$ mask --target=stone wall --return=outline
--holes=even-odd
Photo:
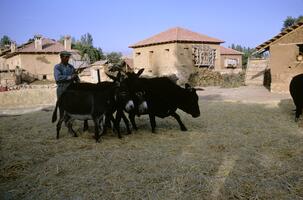
[[[16,90],[3,92],[0,92],[0,109],[15,108],[24,108],[29,107],[42,106],[55,105],[56,101],[56,89],[57,88],[53,87],[51,88],[27,89]]]
[[[248,61],[245,78],[245,85],[263,85],[264,83],[264,78],[265,70],[268,69],[268,60],[266,59],[249,59]]]

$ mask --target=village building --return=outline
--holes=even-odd
[[[133,62],[134,70],[137,70],[141,68],[145,68],[143,75],[150,76],[165,76],[176,75],[180,84],[187,82],[190,75],[196,68],[205,67],[224,73],[232,72],[235,69],[242,70],[242,53],[220,46],[225,41],[178,27],[174,27],[158,34],[129,46],[131,48],[133,48]]]
[[[107,76],[107,72],[109,74],[116,73],[116,71],[131,72],[133,72],[133,59],[127,57],[123,57],[119,66],[115,66],[111,63],[108,62],[108,60],[103,60],[97,61],[87,66],[83,69],[79,75],[81,81],[86,82],[93,83],[97,83],[103,81],[113,81]]]
[[[101,61],[97,61],[91,64],[82,71],[79,75],[81,81],[86,82],[93,83],[97,83],[103,81],[110,81],[109,77],[106,74],[106,70],[108,63],[108,61],[106,60],[99,60]]]
[[[22,45],[17,46],[15,42],[11,42],[10,48],[0,52],[0,65],[1,85],[5,81],[3,77],[16,72],[16,69],[21,71],[23,73],[40,80],[55,80],[53,75],[54,71],[54,65],[60,63],[60,58],[59,53],[64,50],[71,52],[72,54],[70,62],[75,65],[79,65],[79,62],[81,62],[81,57],[78,52],[78,51],[71,49],[71,36],[64,36],[64,44],[54,40],[46,38],[44,38],[40,35],[36,35],[33,40]]]
[[[270,75],[269,77],[271,81],[270,87],[270,91],[280,93],[284,93],[289,91],[289,85],[292,78],[296,75],[303,73],[303,63],[302,59],[303,55],[303,21],[297,23],[292,26],[285,29],[277,35],[265,42],[256,47],[256,53],[262,53],[269,52],[269,58],[264,60],[260,59],[252,62],[258,63],[251,66],[251,68],[260,68],[260,62],[266,63],[266,67],[262,67],[270,71]],[[264,77],[264,70],[259,73]]]

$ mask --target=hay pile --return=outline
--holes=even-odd
[[[237,74],[231,73],[233,74],[220,74],[219,72],[207,69],[198,69],[193,73],[190,75],[189,79],[189,83],[190,83],[195,86],[219,86],[228,88],[233,87],[237,87],[242,86],[244,85],[245,77],[245,72],[241,72]]]
[[[104,136],[101,143],[96,144],[93,138],[93,127],[86,133],[81,133],[82,123],[76,123],[75,128],[79,134],[79,138],[74,138],[67,133],[67,129],[63,126],[60,140],[55,140],[55,124],[50,123],[52,113],[43,111],[19,116],[1,117],[0,126],[0,144],[1,150],[0,161],[0,199],[134,199],[301,199],[303,195],[303,132],[293,120],[292,105],[291,101],[282,103],[277,107],[258,104],[247,104],[206,101],[202,99],[200,103],[201,117],[193,119],[189,115],[179,112],[184,123],[188,128],[189,132],[181,132],[175,120],[171,118],[157,119],[157,134],[151,134],[148,118],[144,116],[137,120],[139,130],[133,134],[125,136],[120,140],[111,132]],[[121,130],[125,132],[125,126]]]

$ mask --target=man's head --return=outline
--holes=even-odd
[[[60,52],[61,63],[66,65],[67,64],[68,64],[69,59],[71,55],[71,53],[67,51],[64,51]]]

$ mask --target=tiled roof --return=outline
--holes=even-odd
[[[165,43],[176,42],[187,42],[208,43],[223,43],[224,41],[214,38],[198,33],[182,28],[178,27],[176,27],[167,30],[158,34],[129,46],[130,48],[134,48],[159,44]]]
[[[91,66],[97,66],[104,65],[108,63],[108,60],[101,60],[97,61],[91,64]]]
[[[54,53],[58,53],[64,50],[65,50],[63,44],[54,40],[46,38],[42,38],[42,50],[35,49],[35,43],[34,41],[30,43],[23,45],[25,46],[18,47],[18,50],[17,48],[16,52],[31,53],[44,52],[42,53],[50,52]]]
[[[242,55],[245,54],[241,52],[230,48],[225,48],[227,47],[220,46],[220,54],[223,55]]]
[[[257,52],[261,53],[268,49],[271,44],[285,35],[303,26],[303,21],[301,21],[297,23],[292,26],[289,27],[285,29],[277,35],[272,38],[261,44],[256,47]]]
[[[10,52],[10,50],[2,53],[5,54],[5,57],[10,57],[20,53],[60,53],[60,52],[65,50],[64,47],[64,45],[57,41],[47,38],[42,38],[42,49],[40,50],[35,48],[35,43],[34,41],[25,43],[17,47],[15,52]],[[68,50],[71,52],[78,52],[75,50]]]

